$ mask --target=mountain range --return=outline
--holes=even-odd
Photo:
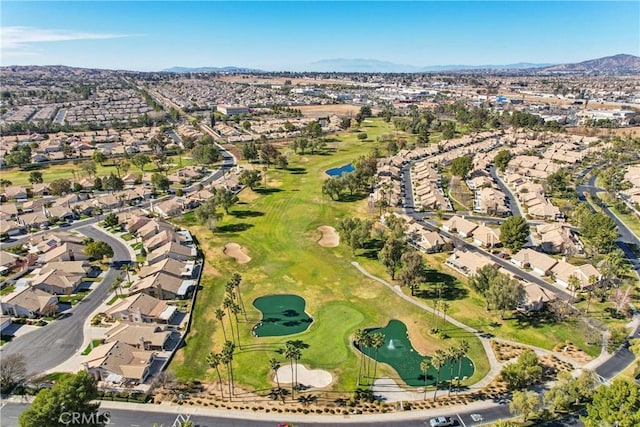
[[[519,63],[498,65],[494,64],[480,65],[444,65],[418,66],[371,59],[344,58],[318,60],[302,67],[300,71],[313,72],[339,72],[346,73],[351,72],[374,73],[413,73],[459,71],[511,71],[525,73],[568,73],[572,72],[583,73],[640,73],[640,57],[626,54],[617,55],[589,60],[578,63],[563,64],[531,63],[523,62]],[[263,70],[242,67],[229,66],[225,67],[173,67],[161,71],[178,73],[197,72],[211,72],[252,73],[263,72]]]

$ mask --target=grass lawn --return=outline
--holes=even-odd
[[[85,349],[81,354],[82,355],[88,355],[93,349],[101,344],[102,344],[102,340],[100,340],[94,339]]]
[[[75,294],[67,296],[61,296],[58,298],[59,302],[65,303],[69,303],[73,305],[75,305],[80,301],[88,294],[89,290],[81,290]]]
[[[6,286],[0,290],[0,296],[8,295],[9,294],[14,291],[15,291],[15,285],[13,284]]]
[[[640,220],[636,217],[634,213],[631,212],[627,213],[623,213],[619,211],[616,207],[610,206],[609,209],[616,214],[621,221],[629,228],[631,232],[640,237]]]
[[[255,192],[246,189],[240,196],[241,201],[221,220],[215,234],[195,223],[193,214],[184,215],[182,222],[198,237],[206,257],[205,271],[194,311],[194,320],[184,348],[178,352],[170,366],[181,379],[213,379],[216,373],[206,366],[205,357],[211,351],[220,351],[224,339],[222,330],[213,312],[222,302],[225,282],[235,270],[243,275],[241,290],[248,316],[248,322],[241,317],[240,332],[242,347],[234,357],[234,373],[237,383],[256,389],[271,388],[268,361],[273,356],[286,363],[278,351],[288,339],[300,339],[310,346],[302,352],[301,363],[314,368],[326,369],[334,375],[333,391],[349,391],[355,388],[359,360],[357,351],[349,344],[355,328],[385,326],[390,319],[398,319],[406,323],[414,347],[423,354],[431,354],[435,349],[446,347],[463,338],[471,343],[470,355],[477,369],[469,383],[477,381],[487,373],[489,366],[478,339],[449,325],[451,339],[441,340],[430,335],[431,315],[396,297],[394,293],[382,285],[365,277],[350,264],[355,258],[346,247],[324,248],[316,244],[320,234],[315,229],[321,225],[335,225],[339,218],[349,215],[368,216],[366,200],[348,202],[332,201],[320,194],[325,169],[345,164],[383,144],[374,142],[358,142],[355,133],[348,132],[336,138],[341,142],[328,144],[339,147],[336,152],[324,155],[297,155],[289,153],[289,170],[270,169],[268,173],[268,189]],[[252,306],[252,301],[259,296],[290,292],[306,299],[306,309],[313,321],[308,330],[294,336],[256,338],[251,335],[252,326],[260,320],[260,312]],[[235,242],[247,248],[251,261],[240,266],[221,252],[227,242]],[[392,126],[375,119],[361,127],[371,138],[393,132]],[[398,376],[390,367],[381,366],[379,375]],[[225,324],[228,335],[230,325],[226,317]]]

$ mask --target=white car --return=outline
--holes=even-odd
[[[439,417],[433,418],[429,420],[429,425],[432,427],[445,427],[452,426],[454,425],[453,421],[450,417],[446,417],[443,416]]]

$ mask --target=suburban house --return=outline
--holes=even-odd
[[[175,242],[169,242],[148,254],[147,260],[148,264],[153,264],[166,258],[170,258],[181,261],[186,261],[195,258],[197,254],[197,250],[192,247],[188,247]]]
[[[187,297],[195,285],[194,280],[183,280],[182,278],[167,274],[163,272],[160,272],[135,281],[128,290],[130,295],[132,295],[140,292],[162,300],[171,300],[179,298],[182,299]]]
[[[25,226],[12,219],[0,219],[0,234],[5,234],[9,236],[14,236],[23,233],[25,230]]]
[[[166,229],[170,230],[174,229],[173,225],[163,220],[151,220],[142,226],[137,230],[138,237],[145,241],[155,235]],[[130,232],[137,231],[135,230],[127,230]]]
[[[144,241],[144,247],[147,253],[151,252],[167,243],[172,242],[176,242],[181,243],[181,238],[175,231],[171,229],[164,229],[159,233],[155,235]]]
[[[548,253],[569,253],[567,252],[579,253],[583,253],[583,248],[580,242],[574,236],[570,228],[558,223],[549,223],[547,224],[541,224],[536,227],[536,231],[539,235],[539,246],[542,251]]]
[[[18,217],[17,221],[22,225],[27,228],[45,228],[50,225],[50,220],[44,212],[31,212]]]
[[[153,211],[158,214],[165,218],[167,218],[181,214],[185,208],[184,203],[179,199],[175,197],[164,201],[160,203],[153,206]]]
[[[27,286],[2,297],[1,302],[2,314],[20,317],[36,317],[50,315],[56,312],[58,308],[58,300],[57,296],[48,293],[39,289]]]
[[[447,242],[438,232],[434,231],[430,231],[424,230],[420,235],[419,240],[416,241],[416,244],[427,253],[435,253],[443,251],[444,248]]]
[[[456,251],[446,260],[446,264],[465,275],[470,276],[476,273],[476,271],[486,265],[494,265],[494,262],[482,255],[474,252],[462,251]]]
[[[578,279],[581,290],[592,286],[591,277],[595,277],[596,282],[601,279],[601,274],[592,264],[586,264],[579,266],[572,265],[563,260],[560,261],[553,267],[552,272],[555,278],[555,283],[565,288],[570,288],[570,283],[572,276]]]
[[[0,251],[0,274],[4,275],[14,269],[20,266],[20,257],[16,255],[9,252],[4,251]]]
[[[483,224],[474,229],[472,233],[472,236],[474,240],[474,243],[487,248],[501,245],[500,236],[500,229],[493,229],[486,226]]]
[[[85,246],[80,244],[67,242],[45,253],[42,257],[45,263],[60,261],[84,261],[90,258],[84,253]]]
[[[528,267],[532,269],[535,274],[542,276],[547,276],[551,274],[552,269],[558,262],[557,260],[543,253],[527,248],[522,249],[511,258],[511,262],[519,268],[524,268]]]
[[[85,363],[85,367],[92,376],[98,380],[115,384],[130,383],[139,384],[144,382],[148,378],[150,366],[153,362],[156,354],[152,351],[140,350],[127,344],[116,341],[96,347],[88,355]]]
[[[182,262],[171,258],[166,258],[166,259],[148,266],[145,266],[140,269],[138,273],[138,277],[142,278],[162,272],[166,274],[185,279],[191,279],[193,276],[193,271],[196,263],[193,261]]]
[[[526,294],[525,299],[517,307],[517,311],[530,312],[542,310],[544,308],[545,304],[556,299],[558,297],[554,293],[541,287],[538,285],[532,283],[528,283],[524,288]]]
[[[32,285],[34,288],[42,290],[50,294],[61,295],[68,295],[73,294],[81,283],[84,276],[83,274],[70,274],[56,268],[53,268],[39,274],[33,278]]]
[[[462,237],[471,237],[472,233],[478,226],[478,225],[460,216],[454,215],[442,225],[442,230],[449,232],[456,232]]]
[[[45,236],[43,235],[37,242],[38,238],[34,239],[38,252],[45,253],[62,245],[65,243],[74,243],[80,246],[83,242],[83,237],[67,232],[56,231],[55,235],[52,233]]]
[[[108,318],[125,321],[143,323],[149,323],[153,322],[162,323],[168,323],[175,317],[177,310],[177,306],[169,305],[166,302],[148,295],[141,293],[140,294],[132,295],[117,302],[106,310],[105,314]]]
[[[164,350],[170,338],[172,333],[163,329],[160,325],[148,324],[140,324],[128,322],[118,322],[105,332],[105,343],[110,343],[117,341],[131,346],[141,350],[156,350],[160,351]]]

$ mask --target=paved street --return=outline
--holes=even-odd
[[[69,311],[70,315],[65,318],[53,321],[45,326],[21,336],[0,347],[2,357],[12,354],[24,354],[30,375],[42,373],[59,365],[79,351],[83,341],[83,327],[86,319],[103,301],[110,291],[112,285],[119,273],[116,268],[124,263],[132,261],[130,253],[125,244],[109,234],[86,225],[77,229],[77,231],[93,239],[107,242],[114,249],[113,266],[104,275],[102,281],[79,303]]]

